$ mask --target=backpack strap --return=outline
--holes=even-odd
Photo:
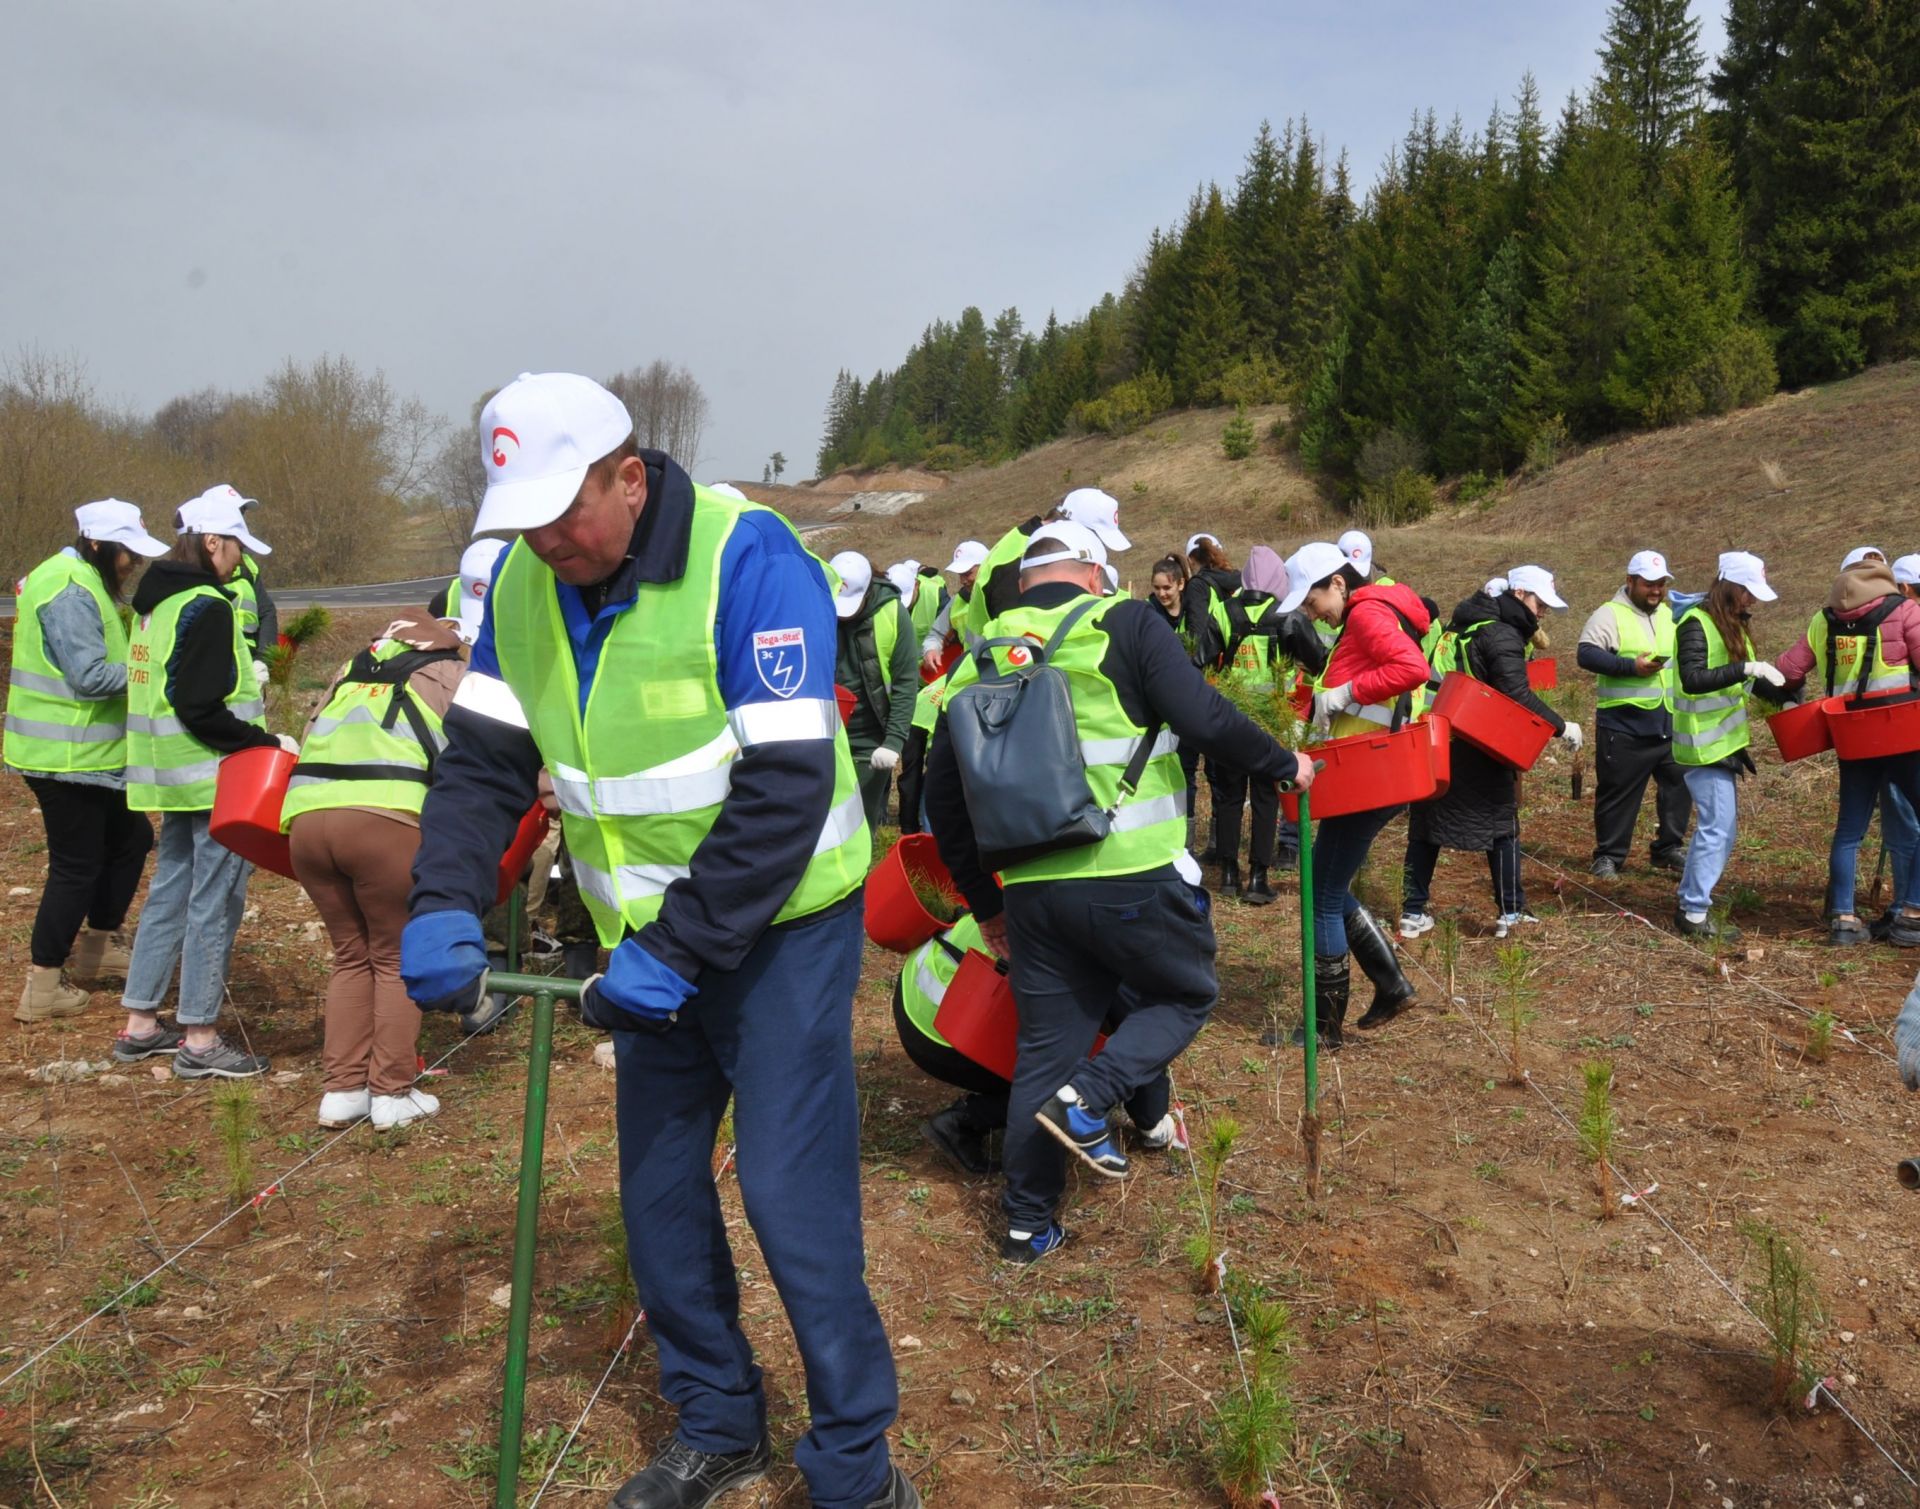
[[[1837,640],[1842,637],[1864,637],[1876,639],[1880,625],[1898,609],[1903,599],[1897,594],[1889,594],[1868,614],[1847,624],[1843,630],[1837,616],[1831,606],[1823,609],[1827,633],[1827,678],[1829,696],[1839,693],[1835,681],[1837,669]],[[1875,645],[1869,645],[1863,651],[1857,680],[1853,691],[1848,695],[1855,701],[1864,698],[1876,651]]]
[[[380,725],[384,731],[391,732],[397,719],[404,716],[415,739],[424,750],[430,775],[438,752],[438,744],[407,685],[412,674],[428,665],[460,659],[456,649],[421,650],[409,648],[396,655],[382,659],[376,658],[370,645],[356,654],[341,682],[393,686],[394,692],[389,708]]]

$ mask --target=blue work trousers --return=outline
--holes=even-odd
[[[1892,854],[1895,902],[1902,904],[1917,904],[1910,891],[1912,848],[1912,803],[1920,794],[1920,754],[1910,753],[1863,760],[1840,760],[1838,813],[1830,847],[1826,909],[1828,917],[1856,912],[1857,856],[1878,804],[1883,811],[1883,838]]]
[[[1361,907],[1350,888],[1367,860],[1372,843],[1386,826],[1405,809],[1404,805],[1329,818],[1314,825],[1312,855],[1315,952],[1322,957],[1343,957],[1349,952],[1346,920]]]
[[[622,1207],[633,1274],[659,1357],[662,1395],[677,1407],[679,1439],[699,1451],[728,1453],[755,1447],[767,1429],[761,1374],[739,1322],[739,1289],[711,1164],[719,1124],[733,1095],[737,1172],[745,1211],[792,1327],[803,1362],[811,1422],[793,1453],[816,1506],[857,1509],[879,1495],[890,1478],[887,1432],[899,1406],[895,1369],[880,1317],[866,1286],[851,1019],[862,949],[862,912],[857,900],[823,917],[767,930],[735,971],[707,970],[676,1023],[663,1032],[615,1032]]]

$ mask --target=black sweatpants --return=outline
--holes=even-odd
[[[1594,858],[1624,863],[1633,845],[1634,833],[1648,780],[1655,780],[1657,829],[1650,849],[1654,861],[1681,860],[1693,809],[1681,767],[1673,760],[1671,739],[1633,734],[1601,724],[1596,729],[1595,763],[1596,779]]]
[[[924,831],[921,815],[928,736],[925,730],[915,727],[910,730],[898,769],[899,828],[902,836]]]
[[[1517,837],[1506,834],[1485,851],[1494,901],[1501,915],[1525,912],[1526,905]],[[1442,846],[1425,840],[1409,839],[1403,870],[1403,913],[1424,914],[1429,911],[1432,880]]]
[[[1019,1014],[1018,1050],[1003,1156],[1007,1185],[1002,1200],[1010,1230],[1040,1231],[1052,1219],[1065,1184],[1066,1151],[1034,1119],[1048,1097],[1070,1084],[1096,1114],[1123,1103],[1135,1125],[1150,1129],[1166,1112],[1169,1094],[1166,1069],[1202,1029],[1218,997],[1210,898],[1167,866],[1134,875],[1012,884],[1005,891],[1011,978]],[[1105,1023],[1112,1026],[1099,1055],[1088,1056]]]
[[[893,995],[893,1016],[899,1040],[909,1059],[930,1078],[966,1092],[966,1114],[970,1125],[983,1132],[1001,1129],[1006,1123],[1010,1083],[991,1070],[971,1060],[950,1045],[935,1042],[919,1030],[905,1011],[900,980],[896,978]]]
[[[153,846],[153,830],[147,814],[129,811],[124,790],[28,775],[25,781],[38,800],[47,841],[48,874],[31,935],[31,962],[40,967],[59,967],[65,963],[83,923],[106,931],[121,927],[141,880],[146,857]]]
[[[1223,767],[1217,769],[1217,782],[1214,787],[1216,802],[1217,842],[1222,864],[1238,865],[1243,806],[1250,806],[1252,815],[1249,845],[1249,862],[1252,867],[1267,868],[1272,865],[1279,807],[1277,786],[1273,780],[1263,777],[1251,777],[1245,772]]]

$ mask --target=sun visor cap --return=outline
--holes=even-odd
[[[1509,591],[1524,591],[1534,594],[1547,606],[1556,610],[1565,610],[1568,604],[1557,593],[1552,573],[1539,565],[1522,565],[1510,569],[1507,574]]]
[[[572,373],[523,374],[501,390],[483,408],[478,430],[489,484],[475,523],[475,532],[529,530],[550,524],[570,507],[592,465],[618,448],[634,432],[631,417],[619,399],[594,380]]]
[[[1287,559],[1288,591],[1279,604],[1279,612],[1291,612],[1300,608],[1311,587],[1353,564],[1337,544],[1318,540],[1303,546]]]
[[[256,537],[247,529],[240,495],[230,488],[211,490],[183,504],[178,511],[179,532],[222,535],[235,538],[251,553],[262,556],[271,554],[271,547]]]
[[[142,556],[156,558],[167,553],[169,546],[146,531],[139,509],[130,502],[111,498],[82,505],[74,511],[79,534],[86,539],[120,544]]]
[[[1778,595],[1767,582],[1764,564],[1760,557],[1749,552],[1734,551],[1722,553],[1718,559],[1717,577],[1747,588],[1758,601],[1768,602],[1776,600]]]
[[[1062,519],[1082,525],[1094,532],[1108,551],[1117,553],[1130,549],[1130,540],[1120,529],[1118,523],[1119,503],[1113,496],[1098,488],[1078,488],[1068,493],[1056,509]]]

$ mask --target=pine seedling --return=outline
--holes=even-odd
[[[1525,1083],[1525,1073],[1521,1060],[1521,1042],[1523,1031],[1536,1019],[1531,1004],[1536,992],[1531,982],[1531,959],[1528,945],[1516,943],[1501,947],[1496,952],[1496,980],[1498,992],[1498,1010],[1508,1029],[1510,1083],[1517,1085]]]
[[[1614,1199],[1610,1164],[1617,1125],[1610,1099],[1613,1067],[1609,1060],[1594,1060],[1586,1063],[1583,1070],[1584,1092],[1578,1127],[1582,1148],[1592,1163],[1602,1219],[1610,1219],[1617,1214],[1617,1203]]]
[[[1815,1062],[1824,1063],[1831,1057],[1832,1041],[1836,1020],[1831,1012],[1823,1010],[1813,1014],[1807,1027],[1806,1056]]]
[[[1233,1509],[1255,1509],[1289,1451],[1295,1428],[1291,1348],[1295,1338],[1290,1313],[1279,1301],[1249,1300],[1238,1312],[1244,1348],[1245,1388],[1227,1390],[1221,1398],[1213,1428],[1213,1451],[1216,1477]]]
[[[1219,1194],[1225,1168],[1240,1134],[1238,1122],[1224,1117],[1211,1123],[1206,1136],[1194,1149],[1202,1177],[1202,1229],[1187,1240],[1186,1251],[1194,1266],[1195,1281],[1201,1293],[1218,1292],[1221,1283],[1220,1258],[1223,1252],[1219,1224]]]
[[[1449,1008],[1456,1000],[1458,995],[1456,982],[1460,945],[1460,937],[1457,919],[1448,917],[1437,921],[1434,930],[1434,942],[1444,973]]]
[[[964,910],[937,881],[923,873],[908,869],[908,877],[914,896],[923,909],[944,928],[957,921]]]
[[[214,1088],[212,1099],[213,1123],[225,1163],[229,1201],[236,1205],[250,1199],[255,1189],[255,1174],[251,1145],[258,1133],[258,1115],[252,1085],[244,1081],[227,1081]]]
[[[1769,1400],[1778,1407],[1811,1390],[1816,1380],[1807,1355],[1825,1319],[1813,1274],[1800,1251],[1786,1235],[1765,1221],[1751,1219],[1741,1222],[1739,1230],[1759,1264],[1759,1276],[1748,1285],[1748,1296],[1767,1331],[1772,1365]]]

